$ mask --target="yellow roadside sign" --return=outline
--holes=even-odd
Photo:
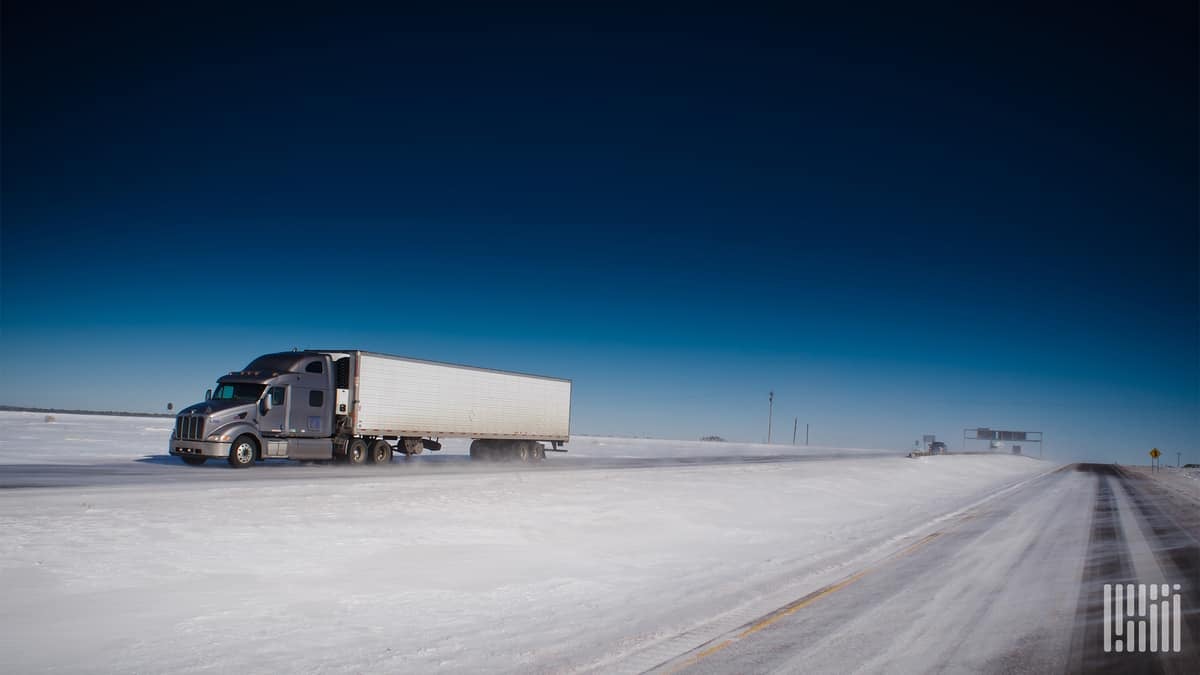
[[[1149,453],[1151,457],[1156,459],[1161,455],[1160,451],[1156,448],[1153,448]]]

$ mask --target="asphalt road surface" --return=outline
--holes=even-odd
[[[1110,673],[1200,673],[1200,548],[1196,532],[1182,525],[1149,482],[1110,465],[1080,464],[1050,474],[948,521],[940,528],[889,557],[659,665],[653,672],[716,673],[974,672],[997,673],[1099,672]],[[1104,584],[1180,584],[1182,652],[1104,652]]]
[[[789,463],[851,458],[896,457],[901,453],[856,451],[852,454],[827,454],[650,458],[618,458],[573,456],[568,453],[548,453],[546,460],[533,464],[475,461],[462,454],[425,454],[409,459],[397,458],[388,466],[370,465],[355,467],[326,463],[271,460],[246,469],[234,470],[222,459],[211,459],[202,467],[188,467],[180,459],[167,455],[152,455],[130,462],[64,464],[18,464],[0,465],[0,489],[16,489],[210,482],[311,480],[316,475],[333,480],[399,480],[422,474],[482,473],[624,469],[757,463]]]

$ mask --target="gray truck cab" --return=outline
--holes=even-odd
[[[269,354],[256,358],[242,370],[232,372],[219,378],[214,389],[206,393],[205,401],[182,409],[177,416],[169,447],[170,454],[180,456],[187,464],[203,464],[209,457],[225,458],[235,467],[245,467],[260,459],[279,458],[327,460],[333,457],[336,436],[343,431],[351,411],[348,392],[351,355],[310,350]]]

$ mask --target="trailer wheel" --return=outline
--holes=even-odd
[[[416,438],[406,438],[402,440],[404,452],[407,456],[418,455],[422,453],[424,449],[422,439]]]
[[[246,468],[254,464],[257,448],[256,442],[252,436],[248,435],[241,435],[231,445],[228,457],[228,463],[234,468]]]
[[[347,447],[346,454],[346,463],[353,465],[362,465],[366,463],[368,455],[368,449],[366,441],[359,438],[355,438],[350,441]]]
[[[386,464],[392,462],[393,452],[393,448],[385,439],[377,439],[371,444],[368,459],[369,463],[380,464]]]
[[[528,442],[521,441],[510,445],[510,452],[509,456],[517,461],[527,463],[531,461],[532,452]]]
[[[486,461],[492,459],[490,443],[486,440],[479,439],[472,441],[469,450],[470,458],[475,461]]]
[[[180,457],[185,464],[192,466],[198,466],[203,465],[207,461],[207,457],[203,456],[189,456],[185,455]]]

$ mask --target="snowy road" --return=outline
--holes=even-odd
[[[552,456],[538,465],[471,461],[466,455],[457,454],[437,455],[395,460],[388,466],[347,467],[315,463],[305,464],[283,461],[269,462],[249,470],[233,470],[222,461],[214,461],[202,467],[186,467],[179,459],[168,456],[150,456],[125,462],[65,464],[20,464],[5,466],[0,470],[0,490],[26,488],[124,486],[199,483],[214,484],[256,482],[266,483],[308,481],[314,478],[348,481],[401,481],[418,476],[464,474],[529,473],[586,470],[603,470],[826,461],[843,457],[837,454],[812,453],[801,455],[772,454],[719,457],[582,457]],[[856,457],[899,457],[899,453],[882,451],[878,453],[858,453]]]
[[[716,673],[803,672],[1198,672],[1200,627],[1200,545],[1161,504],[1161,500],[1137,478],[1110,465],[1076,465],[1042,477],[978,508],[970,509],[892,555],[749,622],[657,667],[658,672]],[[1103,587],[1104,583],[1181,583],[1183,614],[1182,652],[1166,654],[1103,652]]]
[[[220,484],[268,483],[276,486],[318,479],[344,483],[408,480],[416,476],[439,476],[465,474],[498,474],[804,462],[851,458],[899,458],[905,453],[895,450],[857,449],[579,436],[572,437],[566,453],[549,453],[545,461],[535,465],[469,461],[467,439],[445,439],[443,451],[406,459],[398,456],[390,465],[355,467],[277,460],[262,462],[248,470],[234,470],[217,458],[200,467],[188,467],[179,459],[165,454],[171,433],[170,419],[61,414],[48,416],[38,413],[0,412],[0,490],[19,488],[134,486],[170,484]]]

